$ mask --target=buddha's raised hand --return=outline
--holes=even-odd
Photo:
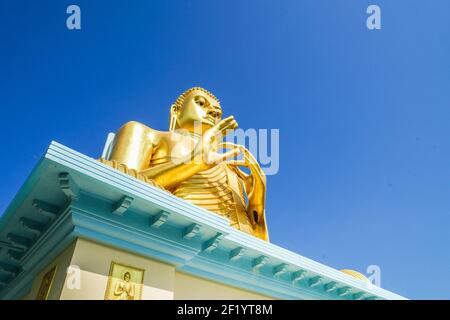
[[[198,164],[206,169],[208,169],[228,159],[238,156],[242,151],[241,147],[236,147],[227,152],[221,153],[217,152],[218,148],[218,145],[230,130],[236,129],[238,125],[233,116],[230,116],[220,121],[205,132],[193,151],[193,157],[194,163]]]

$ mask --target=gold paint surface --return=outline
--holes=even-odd
[[[365,276],[359,272],[358,272],[354,270],[346,269],[342,269],[344,270],[340,270],[340,271],[349,275],[357,279],[362,280],[366,282],[370,282],[370,280]]]
[[[141,300],[143,287],[144,274],[145,270],[122,264],[114,262],[111,262],[110,271],[109,273],[107,286],[105,292],[105,300]]]
[[[266,178],[257,161],[244,146],[229,144],[222,144],[222,139],[229,131],[237,128],[237,123],[232,116],[221,120],[222,112],[218,99],[211,93],[203,88],[195,87],[182,93],[171,107],[169,131],[158,131],[136,121],[131,121],[122,126],[117,132],[113,143],[110,157],[99,161],[145,182],[161,188],[193,204],[204,208],[229,219],[230,225],[242,231],[268,241],[268,235],[265,217]],[[238,155],[243,155],[244,160],[237,161],[233,160]],[[251,174],[246,173],[239,168],[241,166],[248,168]]]

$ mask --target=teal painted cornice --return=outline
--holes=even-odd
[[[228,220],[118,171],[53,141],[47,151],[5,212],[0,221],[0,299],[16,299],[25,294],[39,271],[56,257],[77,238],[83,238],[173,265],[179,271],[258,293],[284,299],[404,299],[403,297],[350,276],[339,271],[230,227]]]

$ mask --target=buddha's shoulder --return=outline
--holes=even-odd
[[[122,125],[119,131],[127,130],[131,130],[133,131],[138,130],[147,133],[153,133],[160,136],[168,136],[173,135],[173,132],[167,131],[161,131],[153,128],[147,125],[137,121],[131,120]]]
[[[136,135],[145,135],[153,144],[166,143],[171,144],[191,139],[189,138],[191,137],[176,131],[163,131],[157,130],[140,122],[136,121],[129,121],[120,128],[118,132],[127,134]]]

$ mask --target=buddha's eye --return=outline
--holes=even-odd
[[[206,103],[206,99],[204,97],[200,96],[196,96],[194,99],[195,103],[201,106],[202,108]]]

